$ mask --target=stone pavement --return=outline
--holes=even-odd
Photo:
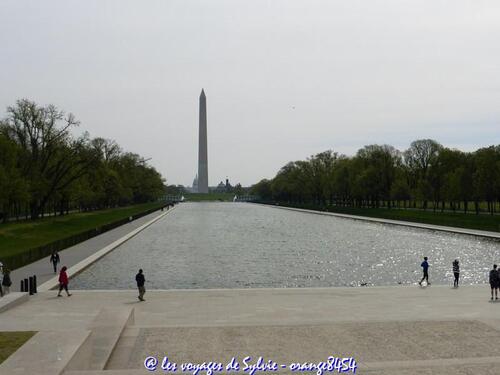
[[[19,304],[23,303],[27,301],[29,297],[29,293],[14,292],[10,292],[2,297],[1,299],[0,297],[0,312],[5,311],[10,308],[11,308],[16,305]]]
[[[34,364],[39,360],[40,366],[29,372],[35,374],[102,375],[151,373],[144,369],[144,359],[148,356],[167,357],[175,363],[213,361],[226,363],[234,355],[242,365],[243,356],[251,356],[253,364],[259,356],[283,364],[326,361],[328,356],[354,357],[358,365],[357,374],[411,375],[416,374],[500,374],[500,303],[489,302],[489,286],[479,285],[454,289],[448,286],[343,288],[188,290],[147,291],[145,303],[138,302],[136,291],[75,291],[72,297],[57,298],[54,291],[44,292],[29,298],[27,302],[0,313],[0,331],[19,330],[36,330],[38,334],[0,366],[0,374],[19,374],[28,356]],[[33,342],[39,342],[45,338],[47,345],[39,344],[34,351]],[[277,373],[291,373],[287,368]],[[167,373],[158,368],[157,373]]]
[[[59,252],[61,260],[59,268],[63,265],[70,267],[80,262],[101,249],[126,235],[133,230],[143,225],[149,221],[163,213],[161,210],[157,211],[126,224],[83,242]],[[44,282],[54,277],[53,268],[50,262],[50,256],[48,256],[11,272],[11,276],[13,284],[11,288],[12,291],[20,291],[20,281],[25,278],[35,275],[37,276],[37,284],[40,285]]]

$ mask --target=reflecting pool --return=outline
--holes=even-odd
[[[72,288],[93,289],[124,289],[135,288],[134,276],[139,268],[143,268],[147,281],[146,287],[152,289],[288,287],[314,287],[415,284],[421,277],[420,264],[424,255],[429,257],[431,283],[452,285],[452,261],[457,257],[461,264],[461,284],[487,283],[487,274],[493,262],[500,262],[500,242],[470,236],[304,213],[245,203],[182,203],[173,211],[85,270],[72,281]]]

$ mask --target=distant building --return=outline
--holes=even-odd
[[[228,178],[226,178],[226,182],[224,183],[222,180],[218,185],[218,186],[213,189],[214,192],[221,193],[229,193],[231,192],[233,188],[231,184],[230,183]]]
[[[214,191],[218,193],[222,193],[226,192],[226,188],[225,184],[221,181],[218,185],[219,186],[215,187]]]

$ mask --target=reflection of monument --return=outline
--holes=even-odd
[[[199,142],[198,175],[198,193],[208,193],[208,169],[207,146],[207,126],[206,103],[206,99],[205,94],[203,88],[199,100]]]
[[[198,192],[198,176],[197,174],[193,181],[191,192],[196,193]]]

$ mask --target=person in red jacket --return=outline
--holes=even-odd
[[[69,298],[71,295],[68,290],[68,277],[66,272],[67,268],[65,265],[61,270],[59,276],[59,284],[60,282],[59,288],[59,292],[57,296],[60,297],[61,297],[61,292],[64,288]]]

